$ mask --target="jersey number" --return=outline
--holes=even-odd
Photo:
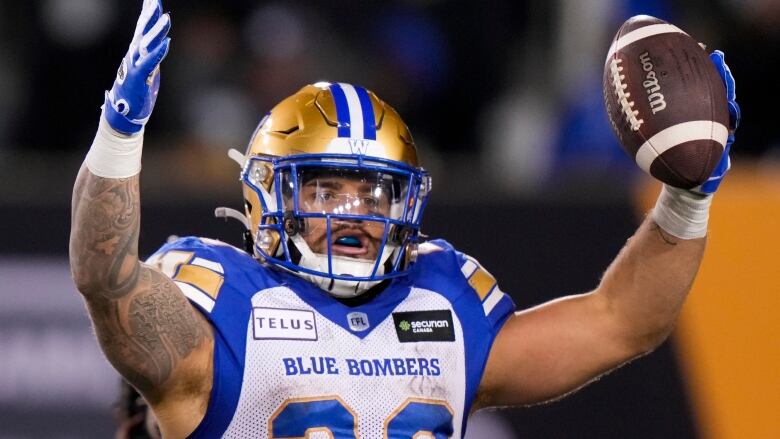
[[[304,438],[309,439],[358,439],[357,415],[340,397],[293,399],[285,401],[270,419],[270,439]],[[443,401],[427,400],[410,398],[395,410],[384,423],[384,437],[388,439],[446,439],[453,435],[453,416],[451,408]]]

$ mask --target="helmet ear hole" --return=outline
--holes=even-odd
[[[244,206],[247,213],[251,214],[252,210],[252,205],[249,200],[245,199],[244,202]]]

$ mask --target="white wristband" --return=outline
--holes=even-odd
[[[681,239],[694,239],[706,236],[710,207],[712,200],[712,195],[702,195],[687,190],[664,185],[656,204],[651,214],[653,220],[666,232]]]
[[[92,145],[86,157],[85,162],[90,172],[100,177],[109,178],[125,178],[133,176],[140,172],[144,130],[130,136],[119,133],[112,128],[101,113],[99,125]]]

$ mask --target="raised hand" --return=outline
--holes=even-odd
[[[709,56],[722,79],[725,87],[729,113],[729,135],[720,161],[706,182],[691,191],[705,195],[713,194],[718,188],[721,182],[730,168],[731,164],[730,159],[730,149],[735,139],[734,134],[739,125],[741,117],[741,113],[740,108],[736,101],[735,84],[734,77],[725,61],[725,55],[721,50],[716,50]]]
[[[168,53],[170,41],[167,35],[171,25],[169,14],[162,12],[162,0],[144,0],[143,8],[137,23],[132,41],[126,54],[121,63],[112,88],[105,93],[104,117],[113,129],[124,134],[131,135],[140,132],[151,115],[157,96],[160,82],[159,73],[159,65]]]

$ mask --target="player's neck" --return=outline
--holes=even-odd
[[[358,296],[349,298],[336,298],[339,302],[349,307],[356,307],[364,304],[371,301],[383,291],[390,284],[390,280],[385,280],[376,285],[372,287],[364,293]]]

